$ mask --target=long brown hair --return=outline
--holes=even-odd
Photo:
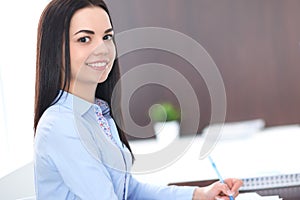
[[[71,75],[70,62],[69,35],[69,30],[71,18],[77,10],[87,7],[98,6],[105,10],[109,16],[110,16],[107,6],[102,0],[52,0],[44,10],[40,18],[38,29],[37,42],[36,69],[35,99],[34,114],[34,135],[36,134],[36,130],[39,120],[47,108],[54,104],[60,99],[62,94],[57,98],[61,89],[68,91],[70,84]],[[111,101],[112,93],[116,84],[120,79],[120,71],[119,67],[118,56],[116,56],[112,69],[106,81],[98,85],[96,90],[95,97],[103,99],[111,106]],[[118,126],[117,126],[120,139],[131,152],[130,146],[123,130]],[[122,114],[118,111],[118,119],[122,119]],[[120,101],[113,105],[120,106]],[[62,72],[62,66],[66,67]]]

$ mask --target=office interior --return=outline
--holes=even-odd
[[[138,158],[132,173],[139,179],[157,184],[202,184],[202,181],[218,179],[205,155],[201,158],[200,153],[209,133],[208,128],[224,124],[221,133],[208,153],[213,157],[224,177],[236,177],[245,179],[254,177],[300,174],[300,162],[298,158],[300,131],[299,123],[300,81],[298,77],[300,73],[300,1],[296,0],[173,0],[131,1],[115,0],[107,1],[111,14],[116,34],[121,34],[133,30],[155,27],[163,31],[170,30],[193,40],[205,50],[217,68],[223,82],[226,96],[224,121],[211,121],[213,106],[212,97],[205,78],[188,59],[171,50],[148,48],[134,50],[121,55],[119,60],[123,76],[140,66],[158,63],[172,68],[182,75],[191,86],[196,96],[197,106],[187,93],[184,99],[184,103],[194,108],[188,108],[180,125],[179,135],[174,138],[166,137],[163,143],[157,141],[154,128],[150,125],[149,109],[152,105],[167,101],[179,107],[181,103],[174,92],[164,85],[154,84],[141,85],[132,95],[129,102],[128,109],[134,122],[145,129],[140,135],[128,134],[131,145]],[[43,8],[49,1],[31,0],[26,2],[20,1],[16,4],[6,1],[0,9],[0,19],[2,30],[0,34],[3,44],[0,48],[1,55],[0,74],[0,196],[9,194],[9,183],[20,184],[18,194],[14,194],[18,198],[34,196],[32,156],[33,138],[33,118],[36,30],[39,16]],[[299,199],[299,181],[298,186],[290,185],[288,191],[270,190],[262,194],[278,194],[289,200]],[[198,51],[187,46],[184,40],[177,39],[173,45],[187,50],[190,56],[197,57]],[[188,123],[194,120],[194,110],[199,110],[199,118],[196,129]],[[164,151],[167,147],[174,148],[174,156],[167,159]],[[159,34],[154,37],[159,41],[165,41]],[[130,42],[135,42],[133,37]]]

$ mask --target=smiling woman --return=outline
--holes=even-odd
[[[36,190],[37,199],[85,199],[89,200],[98,199],[117,200],[134,199],[201,199],[212,200],[219,196],[238,195],[238,189],[243,183],[237,179],[227,179],[225,184],[217,182],[208,187],[203,188],[193,187],[165,186],[156,186],[138,182],[130,173],[134,158],[124,132],[114,121],[115,116],[122,122],[122,112],[110,114],[110,106],[120,107],[120,103],[115,100],[112,106],[111,99],[114,88],[120,79],[119,67],[115,44],[113,37],[113,28],[108,10],[105,3],[101,0],[52,0],[45,9],[40,19],[38,31],[36,74],[35,116],[34,120],[35,136],[35,157],[34,161]]]

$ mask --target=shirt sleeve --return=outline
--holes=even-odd
[[[113,200],[118,199],[116,194],[114,192],[113,184],[110,176],[104,165],[89,154],[82,144],[74,126],[74,121],[68,117],[58,118],[57,116],[53,119],[47,119],[47,123],[43,123],[38,128],[35,143],[35,160],[36,182],[36,189],[37,199],[62,199],[60,198],[55,198],[64,196],[64,199],[69,199],[67,195],[73,195],[75,199],[89,200],[94,199],[102,199]]]
[[[133,200],[143,199],[144,200],[159,200],[163,199],[182,200],[192,200],[193,194],[196,187],[186,186],[158,186],[140,182],[136,180],[133,176],[130,176],[130,181],[128,195],[128,199]]]

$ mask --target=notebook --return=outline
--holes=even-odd
[[[264,189],[274,188],[278,188],[294,186],[299,186],[300,184],[300,173],[294,173],[292,174],[284,174],[268,176],[255,177],[242,179],[244,183],[244,184],[240,189],[240,191],[259,190]]]
[[[281,200],[283,199],[278,196],[279,195],[271,196],[261,196],[258,194],[254,192],[249,192],[251,193],[243,193],[238,195],[236,199],[237,200]]]

